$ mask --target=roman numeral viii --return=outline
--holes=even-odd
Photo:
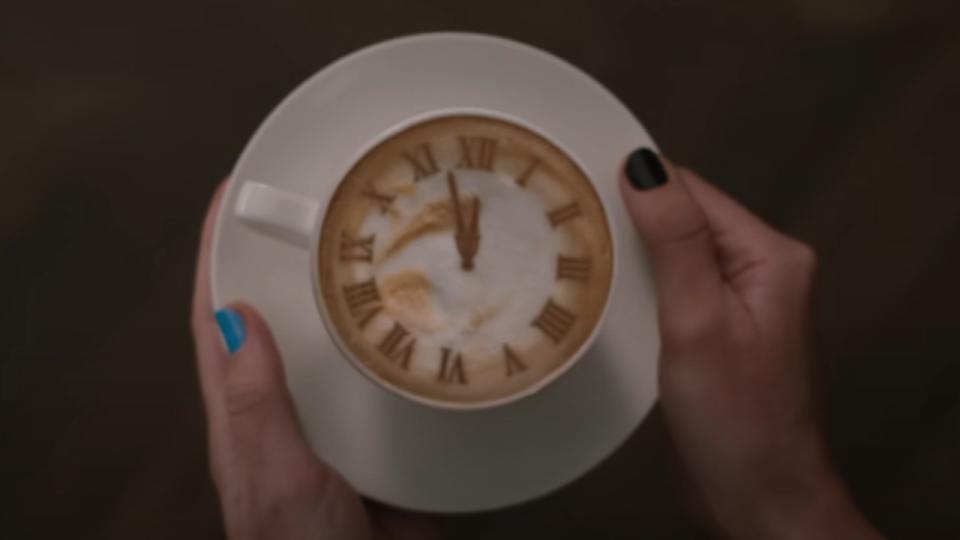
[[[472,137],[460,136],[459,139],[461,151],[461,158],[456,168],[463,168],[478,169],[490,171],[493,167],[493,162],[497,143],[495,139],[483,137]]]
[[[340,259],[342,262],[355,261],[371,263],[373,256],[373,246],[375,235],[370,235],[365,237],[353,238],[347,232],[342,232],[340,246]]]
[[[556,278],[559,280],[565,279],[577,281],[588,281],[591,268],[591,261],[589,257],[569,257],[558,254]]]
[[[414,181],[419,181],[421,178],[432,175],[438,171],[438,167],[434,158],[431,147],[429,143],[424,143],[407,152],[403,152],[403,156],[412,166],[414,173]]]
[[[551,298],[545,305],[538,316],[534,320],[531,325],[537,327],[542,331],[556,343],[560,341],[568,334],[576,319],[575,314],[556,304]]]
[[[367,281],[343,286],[342,289],[348,308],[351,314],[357,321],[358,327],[362,329],[370,322],[382,308],[381,301],[375,280],[371,278]]]
[[[400,323],[395,321],[394,325],[390,332],[382,339],[377,348],[387,359],[399,364],[404,369],[408,369],[410,361],[416,342],[416,338],[410,338],[409,333]]]
[[[453,354],[449,348],[442,348],[442,355],[440,367],[438,373],[437,380],[446,383],[467,384],[467,379],[461,355],[460,353]]]

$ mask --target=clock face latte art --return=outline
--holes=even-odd
[[[590,338],[603,313],[611,286],[613,258],[611,236],[602,204],[589,178],[563,151],[533,131],[510,122],[482,116],[448,116],[421,122],[389,137],[362,156],[338,186],[323,221],[318,248],[318,293],[326,311],[328,328],[363,371],[388,387],[436,404],[469,407],[502,400],[535,388],[567,366]]]

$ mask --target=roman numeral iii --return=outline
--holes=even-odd
[[[589,279],[591,267],[591,261],[589,257],[569,257],[558,254],[556,276],[558,280],[564,279],[578,281],[586,281]]]
[[[351,237],[348,233],[342,231],[340,246],[340,259],[342,262],[353,261],[371,263],[373,256],[373,246],[375,235],[370,235],[365,237],[355,238]]]
[[[387,359],[399,364],[404,369],[408,369],[410,361],[416,342],[415,338],[408,339],[409,333],[400,323],[395,321],[394,325],[390,332],[382,339],[377,348]]]
[[[551,298],[545,305],[538,316],[534,320],[531,325],[537,327],[542,331],[556,343],[562,340],[570,331],[576,319],[576,315],[556,304]]]
[[[358,327],[362,329],[370,322],[382,308],[381,301],[375,280],[371,278],[367,281],[343,286],[342,289],[348,308],[351,314],[357,321]]]
[[[419,181],[421,178],[432,175],[438,171],[438,167],[434,158],[431,147],[429,143],[424,143],[407,152],[403,152],[403,157],[409,162],[413,169],[414,175],[414,181]]]
[[[440,367],[438,373],[437,380],[446,383],[467,384],[467,379],[461,355],[460,353],[453,354],[449,348],[442,348],[442,355]]]
[[[483,137],[472,137],[458,136],[461,150],[461,158],[456,168],[465,168],[485,170],[490,171],[493,167],[493,162],[497,143],[495,139]]]

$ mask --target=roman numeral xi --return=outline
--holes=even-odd
[[[414,176],[414,181],[418,181],[423,178],[436,173],[438,168],[429,143],[424,143],[407,152],[403,152],[403,156],[413,168]]]

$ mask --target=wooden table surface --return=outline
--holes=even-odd
[[[566,58],[602,81],[631,108],[670,157],[695,167],[773,224],[815,245],[821,257],[815,317],[821,359],[830,366],[826,397],[830,439],[840,469],[869,517],[894,538],[960,538],[960,286],[960,178],[956,166],[960,121],[960,11],[949,1],[863,0],[524,2],[361,1],[339,5],[317,1],[181,0],[147,3],[108,1],[7,3],[0,11],[0,485],[0,538],[196,539],[222,536],[217,504],[207,470],[203,419],[187,320],[198,228],[212,188],[227,174],[246,140],[275,103],[311,73],[356,48],[396,35],[450,29],[489,32],[523,40]],[[448,538],[703,538],[678,499],[661,422],[656,412],[614,456],[590,474],[552,496],[506,511],[441,519]]]

